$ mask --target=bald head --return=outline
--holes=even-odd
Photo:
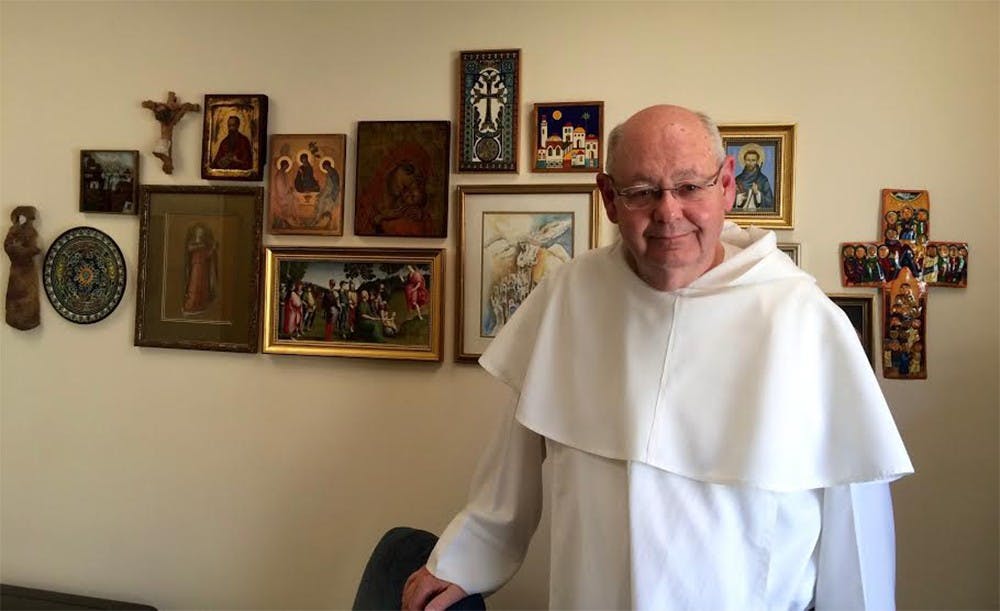
[[[623,149],[643,136],[647,141],[651,134],[656,136],[657,143],[661,146],[669,146],[672,141],[680,138],[697,141],[718,164],[725,160],[725,152],[720,133],[715,123],[708,115],[678,106],[670,105],[656,105],[641,110],[613,129],[609,135],[605,167],[607,173],[614,176],[618,159],[624,154]]]

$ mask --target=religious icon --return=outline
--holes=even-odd
[[[272,135],[270,153],[269,232],[276,234],[326,235],[335,236],[343,235],[343,205],[346,134],[331,134],[327,135]]]
[[[459,64],[459,113],[457,147],[457,159],[458,171],[517,172],[520,92],[520,50],[462,51]]]
[[[603,166],[603,102],[535,103],[534,114],[534,145],[535,161],[532,168],[532,172],[599,172]]]
[[[926,323],[926,284],[915,278],[908,268],[903,268],[895,281],[887,284],[883,291],[883,305],[884,335],[882,339],[883,353],[883,375],[887,378],[918,379],[926,379],[926,363],[924,330]]]
[[[725,152],[735,160],[735,171],[736,195],[733,207],[726,217],[740,224],[749,224],[778,229],[792,229],[792,191],[794,140],[794,125],[719,125]]]
[[[228,180],[261,180],[263,172],[263,162],[266,148],[265,144],[268,98],[264,95],[222,95],[210,94],[205,96],[204,129],[202,151],[202,177],[207,179]]]
[[[139,151],[83,150],[81,154],[80,175],[80,212],[98,212],[136,214],[138,210],[139,164]]]
[[[187,112],[197,111],[201,109],[200,105],[191,103],[180,104],[174,91],[169,91],[166,102],[157,102],[153,100],[146,100],[142,102],[142,107],[152,110],[155,118],[160,124],[160,136],[153,148],[153,154],[161,160],[161,168],[167,174],[173,174],[172,144],[174,127]]]

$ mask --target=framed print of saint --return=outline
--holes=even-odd
[[[271,135],[269,164],[268,231],[273,234],[342,236],[346,138],[344,134],[322,135]]]
[[[725,217],[742,226],[754,225],[760,227],[774,229],[793,229],[793,193],[795,124],[777,125],[720,125],[719,129],[722,136],[725,152],[735,159],[736,184],[737,192],[733,208]]]
[[[213,180],[230,180],[257,181],[262,180],[266,146],[268,98],[262,94],[233,95],[207,94],[204,100],[204,118],[201,173],[202,178]]]

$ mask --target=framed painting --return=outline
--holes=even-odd
[[[139,166],[139,152],[135,150],[82,150],[80,164],[80,196],[79,211],[87,213],[93,212],[102,213],[136,214],[138,210]]]
[[[203,130],[201,176],[206,179],[256,181],[262,180],[266,146],[268,100],[267,95],[257,94],[226,95],[222,94],[206,94],[204,101],[204,126]]]
[[[769,125],[719,125],[726,154],[734,157],[735,163],[737,194],[733,209],[727,214],[727,218],[742,226],[754,225],[774,229],[793,229],[793,193],[795,124]]]
[[[444,249],[397,249],[269,248],[266,256],[264,353],[433,361],[442,360],[443,329]]]
[[[459,58],[458,98],[459,117],[457,129],[456,163],[459,172],[517,172],[519,147],[520,65],[520,49],[488,50],[462,51]]]
[[[346,135],[342,134],[322,135],[271,135],[270,156],[268,167],[269,184],[268,231],[273,234],[285,234],[343,236],[343,202]]]
[[[534,105],[533,172],[599,172],[603,166],[604,137],[603,132],[603,101],[590,102],[538,103]]]
[[[796,266],[801,266],[800,260],[801,248],[800,243],[782,242],[777,243],[777,248],[788,256]]]
[[[261,263],[263,189],[258,187],[182,186],[144,186],[141,201],[138,289],[134,344],[141,346],[257,353],[260,333],[259,290]]]
[[[867,356],[874,368],[874,357],[875,356],[873,322],[874,296],[839,294],[828,294],[829,298],[839,307],[843,310],[854,327]]]
[[[358,123],[354,233],[361,236],[446,237],[448,220],[450,121],[363,121]]]
[[[600,208],[599,190],[592,184],[552,184],[548,185],[471,185],[459,187],[458,254],[456,289],[456,361],[475,361],[546,273],[551,271],[578,254],[597,246]]]

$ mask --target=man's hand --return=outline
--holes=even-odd
[[[437,578],[424,566],[409,576],[404,586],[402,602],[402,610],[407,611],[412,610],[443,611],[468,595],[462,588],[455,584]]]

